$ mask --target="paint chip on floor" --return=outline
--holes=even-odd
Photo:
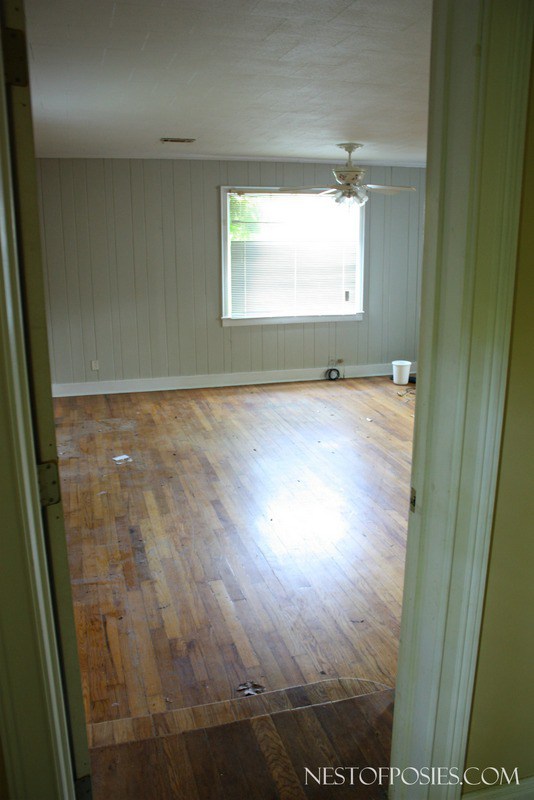
[[[132,460],[130,456],[126,454],[122,454],[113,458],[114,462],[118,464],[129,462],[133,461]]]

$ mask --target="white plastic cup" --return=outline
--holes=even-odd
[[[408,384],[411,365],[411,361],[400,360],[392,361],[393,375],[393,382],[398,385],[404,385]]]

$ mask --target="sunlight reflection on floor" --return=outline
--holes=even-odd
[[[322,483],[321,491],[310,492],[308,488],[300,492],[284,490],[273,496],[266,510],[266,517],[258,521],[258,527],[261,533],[267,540],[271,549],[280,556],[290,551],[294,554],[299,553],[312,553],[316,555],[330,555],[339,541],[349,535],[348,520],[343,513],[344,501],[343,494]]]

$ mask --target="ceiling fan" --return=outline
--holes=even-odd
[[[321,189],[299,187],[299,189],[284,189],[280,191],[314,191],[322,195],[332,195],[337,203],[349,202],[362,206],[369,200],[369,192],[374,192],[391,195],[404,191],[416,191],[414,186],[397,186],[362,183],[367,170],[363,168],[352,164],[352,152],[364,145],[353,142],[346,142],[336,145],[347,152],[347,163],[342,167],[333,169],[333,174],[338,185],[336,185]]]

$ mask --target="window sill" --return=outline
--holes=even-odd
[[[299,324],[310,323],[333,322],[346,322],[359,321],[363,320],[364,311],[353,314],[339,315],[324,315],[308,316],[286,317],[262,317],[240,318],[223,317],[221,320],[223,326],[239,326],[272,325]]]

